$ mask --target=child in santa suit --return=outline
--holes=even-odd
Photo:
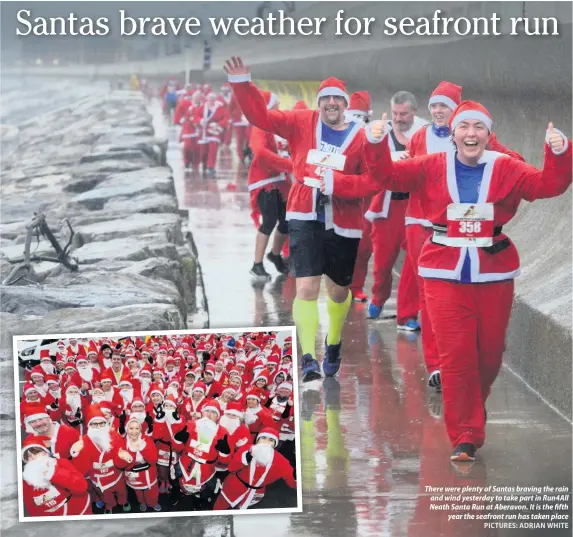
[[[25,465],[22,473],[23,481],[23,498],[26,509],[30,516],[63,516],[92,514],[90,498],[87,490],[88,484],[84,477],[69,460],[52,457],[46,445],[50,444],[51,440],[49,437],[30,435],[24,441],[22,451],[22,458]]]
[[[216,502],[213,510],[224,510],[232,508],[246,509],[259,502],[264,496],[266,487],[282,478],[290,488],[296,488],[295,471],[287,459],[275,450],[279,441],[277,430],[268,428],[262,430],[257,437],[257,443],[253,445],[245,445],[235,454],[229,464],[230,475],[224,481],[221,493]]]
[[[143,434],[141,418],[133,412],[129,417],[126,426],[126,436],[120,446],[130,455],[125,459],[117,458],[115,462],[117,467],[123,469],[127,485],[135,491],[141,512],[146,511],[150,506],[156,511],[162,511],[159,502],[159,492],[157,480],[157,466],[158,456],[157,449],[152,440]]]
[[[246,407],[244,417],[244,421],[251,434],[252,440],[254,442],[259,432],[264,428],[273,428],[280,432],[280,422],[275,420],[272,414],[269,410],[261,405],[260,396],[256,393],[249,393],[246,397]]]
[[[131,511],[131,506],[128,502],[126,484],[122,473],[117,467],[115,463],[118,457],[128,462],[130,456],[121,446],[123,441],[117,432],[110,431],[110,427],[101,409],[97,405],[93,404],[87,408],[86,419],[87,433],[71,448],[72,461],[74,465],[83,475],[88,476],[99,499],[98,504],[105,504],[105,514],[111,514],[114,507],[119,503],[125,512]]]
[[[372,123],[364,149],[366,162],[371,173],[376,174],[387,188],[420,193],[423,213],[434,226],[432,240],[425,242],[418,262],[419,274],[423,277],[428,311],[438,347],[446,427],[454,450],[450,459],[456,461],[474,461],[476,451],[485,441],[485,404],[502,362],[506,331],[513,303],[514,279],[519,273],[519,258],[516,248],[501,230],[515,214],[522,198],[528,201],[558,196],[567,190],[572,180],[571,142],[550,123],[547,130],[543,171],[503,154],[485,150],[491,136],[493,120],[487,109],[477,101],[462,101],[448,121],[456,149],[392,163],[388,147],[388,138],[384,122]]]
[[[177,439],[177,433],[185,429],[186,422],[179,416],[177,403],[172,395],[164,399],[164,403],[156,408],[152,437],[155,442],[158,452],[158,459],[157,463],[158,467],[159,493],[167,493],[170,488],[170,480],[174,474],[174,469],[185,446],[185,442]]]

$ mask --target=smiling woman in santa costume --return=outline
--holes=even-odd
[[[249,69],[243,65],[241,58],[235,57],[226,62],[225,69],[240,107],[250,123],[263,130],[277,135],[287,140],[292,159],[294,180],[287,202],[287,218],[289,225],[290,269],[296,280],[296,297],[293,304],[293,314],[303,353],[302,359],[303,381],[311,381],[321,377],[319,365],[315,358],[315,343],[319,320],[318,299],[323,273],[325,277],[329,323],[322,366],[324,376],[335,377],[341,366],[341,334],[352,300],[349,288],[352,278],[360,239],[362,235],[362,197],[372,194],[379,189],[374,178],[365,173],[361,149],[364,138],[363,126],[355,122],[347,123],[343,115],[350,101],[344,82],[332,77],[322,81],[317,97],[317,109],[289,111],[269,110],[262,95],[252,83]],[[322,194],[319,187],[322,177],[328,186]],[[345,179],[343,188],[332,188],[340,179]]]
[[[492,131],[492,117],[481,103],[464,100],[455,110],[449,122],[455,149],[393,163],[389,151],[385,119],[370,124],[364,151],[370,173],[377,174],[387,189],[418,193],[424,216],[433,224],[433,237],[425,242],[419,260],[419,274],[423,277],[428,312],[438,345],[446,427],[454,449],[451,460],[470,461],[475,459],[475,450],[483,445],[485,438],[485,402],[501,365],[507,327],[513,302],[514,278],[520,273],[517,249],[501,229],[515,214],[522,199],[529,201],[558,196],[566,191],[572,180],[571,142],[550,123],[547,130],[543,171],[506,155],[486,150]]]
[[[52,516],[83,515],[92,514],[90,498],[87,490],[88,484],[85,478],[74,466],[70,461],[51,456],[48,447],[52,441],[49,437],[32,435],[27,437],[24,441],[22,451],[22,458],[25,464],[22,475],[23,479],[23,499],[28,513],[32,516]]]

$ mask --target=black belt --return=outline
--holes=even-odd
[[[447,234],[447,227],[446,225],[436,224],[432,224],[434,232],[439,235]],[[503,226],[499,226],[494,228],[493,236],[499,236],[502,232]]]
[[[265,488],[264,486],[257,487],[249,484],[242,480],[238,473],[236,474],[235,474],[241,483],[246,487],[250,489],[257,490]]]
[[[189,454],[191,461],[187,467],[187,472],[189,472],[195,463],[202,464],[213,464],[219,459],[217,458],[215,459],[210,461],[206,461],[203,463],[198,461],[191,456]]]
[[[391,195],[391,200],[405,200],[409,199],[409,193],[405,192],[392,192]]]
[[[130,470],[129,471],[138,473],[141,472],[145,471],[150,468],[150,464],[146,463],[142,463],[136,466],[135,466]]]

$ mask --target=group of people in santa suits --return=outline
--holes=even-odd
[[[134,497],[141,511],[164,509],[159,500],[161,494],[168,495],[163,504],[177,510],[246,509],[262,501],[267,486],[282,478],[289,487],[296,488],[295,420],[292,378],[291,340],[287,337],[282,348],[277,345],[276,332],[244,333],[237,337],[223,334],[162,336],[144,338],[60,340],[55,358],[43,349],[40,364],[27,372],[20,405],[21,423],[27,434],[22,445],[24,506],[30,516],[86,515],[98,510],[109,514],[119,505],[124,512],[131,512]]]
[[[409,289],[417,288],[418,298],[409,314],[400,313],[400,322],[414,321],[421,311],[423,348],[430,386],[442,391],[445,422],[453,448],[452,461],[471,461],[485,440],[485,404],[501,364],[513,296],[513,281],[520,271],[516,248],[501,229],[515,214],[521,199],[532,200],[559,196],[571,185],[571,146],[566,136],[549,124],[545,145],[545,164],[541,171],[498,142],[493,131],[493,118],[482,103],[461,99],[462,87],[443,80],[430,95],[428,106],[433,121],[425,126],[415,122],[415,99],[405,91],[394,95],[391,120],[365,122],[345,116],[351,101],[343,82],[331,76],[319,85],[316,110],[286,111],[269,109],[262,93],[252,84],[250,72],[236,56],[226,62],[225,69],[238,103],[251,125],[287,140],[293,165],[293,181],[286,207],[291,267],[297,289],[292,311],[302,351],[303,381],[335,376],[341,368],[341,332],[352,301],[351,287],[362,236],[369,233],[374,253],[375,286],[369,309],[373,317],[379,316],[389,293],[392,267],[401,246],[408,250],[403,271],[409,272]],[[318,326],[318,299],[322,274],[325,278],[329,322],[322,363],[317,362],[315,346]],[[365,116],[369,115],[370,101],[364,93],[360,99]],[[365,225],[365,214],[372,222],[372,231]]]

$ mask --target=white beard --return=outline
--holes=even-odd
[[[44,457],[40,457],[27,463],[26,464],[23,471],[23,477],[26,482],[37,489],[49,488],[50,484],[50,477],[53,475],[56,463],[56,459],[48,456]],[[49,473],[45,476],[42,472],[47,469]]]
[[[94,363],[92,362],[91,361],[90,366],[91,368],[96,370],[101,373],[101,370],[99,362]]]
[[[232,434],[237,430],[240,425],[240,419],[234,419],[224,415],[220,419],[219,424],[229,431],[230,434]]]
[[[55,399],[57,399],[61,398],[61,388],[56,389],[58,390],[49,390],[49,392],[48,393],[52,395]]]
[[[88,428],[87,435],[99,449],[105,452],[109,451],[111,447],[111,437],[109,429],[109,424],[104,429],[98,429]]]
[[[103,362],[104,366],[106,369],[111,367],[111,362],[112,364],[111,358],[103,358]]]
[[[92,382],[93,378],[93,374],[94,372],[92,367],[89,366],[85,368],[78,368],[78,372],[80,376],[85,382],[90,383]]]
[[[145,399],[149,391],[151,383],[151,379],[140,379],[141,385],[141,393],[143,398]]]
[[[105,400],[105,395],[97,395],[99,396],[93,395],[92,398],[93,403],[95,403],[97,404]]]
[[[119,392],[125,404],[131,403],[133,399],[134,393],[135,392],[131,389],[127,390],[123,390]]]
[[[172,395],[176,398],[178,398],[178,389],[171,386],[167,388],[166,395],[167,396]]]
[[[44,397],[46,394],[48,390],[48,388],[46,384],[45,384],[42,386],[34,385],[34,386],[41,396]]]
[[[73,412],[76,412],[81,405],[81,396],[78,394],[73,396],[67,395],[66,398],[66,403],[69,405]]]
[[[258,413],[260,412],[261,408],[260,406],[256,408],[251,408],[247,407],[245,414],[245,424],[247,425],[251,425],[255,423],[257,421],[258,417]]]
[[[174,411],[172,411],[164,410],[165,414],[165,419],[167,423],[171,425],[172,424],[180,422],[178,421],[180,420],[175,420],[174,415],[173,417]]]
[[[134,418],[138,420],[140,424],[144,422],[146,415],[146,413],[144,412],[131,412],[129,416],[130,419]]]
[[[44,364],[42,363],[40,364],[43,370],[48,374],[55,374],[55,369],[53,365],[51,364]]]
[[[103,401],[104,400],[110,402],[112,402],[114,394],[114,392],[113,388],[106,392],[104,391]]]
[[[218,425],[208,418],[201,418],[196,421],[196,427],[198,439],[203,443],[210,443],[216,435],[218,429]]]
[[[257,444],[252,447],[251,451],[254,459],[259,465],[267,466],[272,463],[274,455],[274,449],[267,444]]]

